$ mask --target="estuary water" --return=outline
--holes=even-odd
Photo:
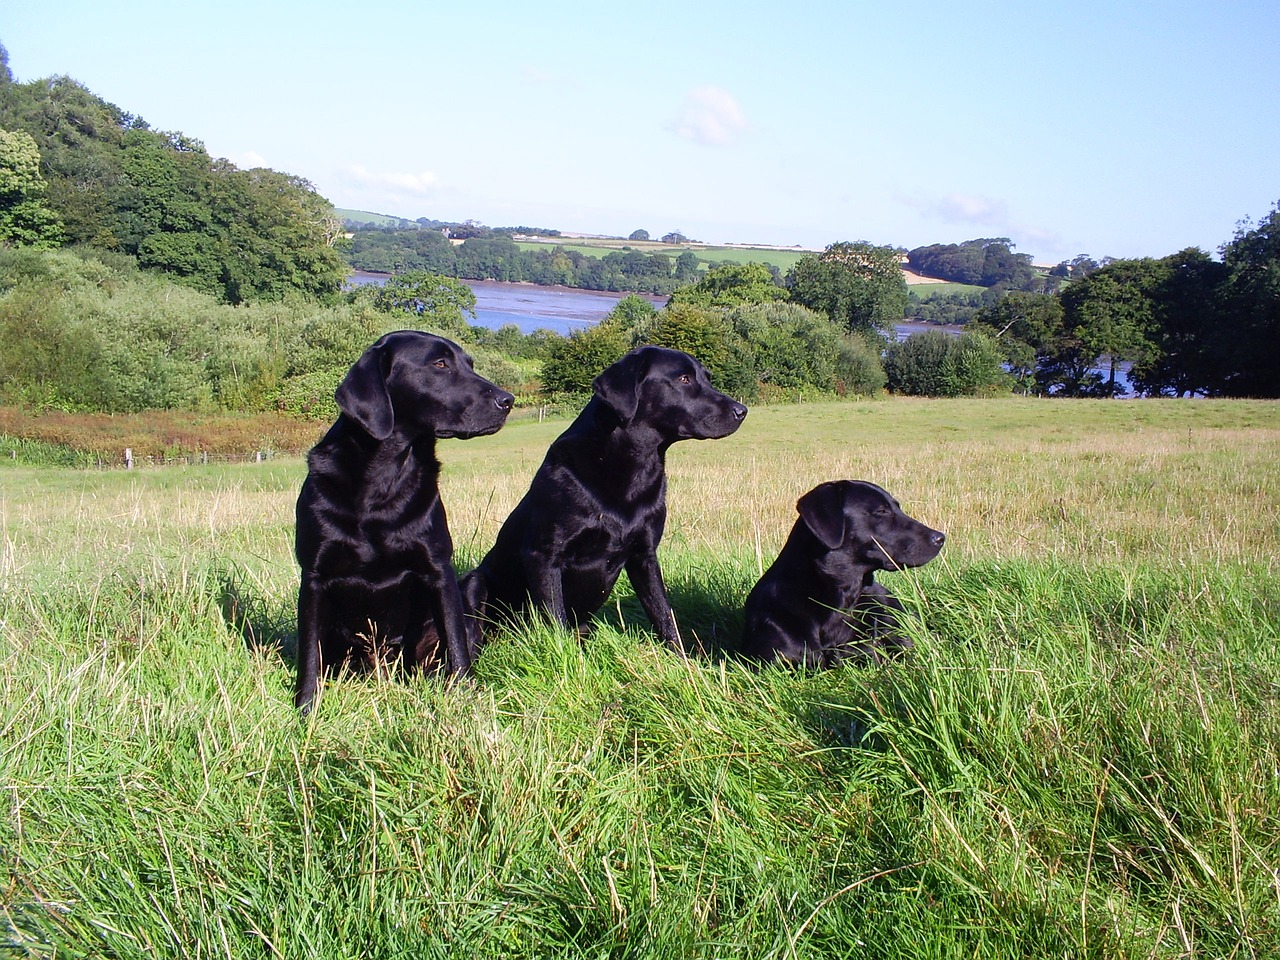
[[[494,329],[513,323],[525,334],[538,329],[546,329],[564,335],[599,322],[628,294],[577,289],[568,287],[489,281],[464,281],[476,295],[475,324]],[[942,329],[949,333],[959,333],[959,327],[933,325],[919,322],[905,321],[897,325],[897,337],[900,341],[913,333],[928,329]],[[383,274],[356,273],[349,280],[349,285],[380,284],[387,278]],[[658,308],[666,302],[666,297],[642,296]]]

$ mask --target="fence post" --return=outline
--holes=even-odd
[[[132,448],[126,448],[124,452],[124,456],[126,469],[132,469],[134,465],[133,460],[133,453]]]

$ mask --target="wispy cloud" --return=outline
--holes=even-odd
[[[668,126],[676,135],[704,146],[722,146],[730,144],[747,129],[748,124],[740,106],[732,94],[720,87],[705,85],[693,89],[687,94],[680,116]]]
[[[944,222],[962,224],[977,224],[986,225],[1007,223],[1009,219],[1008,205],[1003,201],[984,196],[958,193],[935,199],[925,211]]]
[[[232,162],[240,169],[245,170],[268,167],[268,164],[265,158],[255,152],[249,151],[231,158]]]
[[[418,173],[384,172],[376,172],[359,165],[352,165],[345,168],[343,172],[351,181],[366,186],[384,188],[419,195],[431,194],[438,184],[438,177],[433,173],[426,171]]]

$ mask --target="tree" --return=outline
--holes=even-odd
[[[766,265],[758,263],[734,264],[719,265],[709,270],[693,284],[678,289],[673,293],[669,302],[673,304],[694,304],[707,307],[732,307],[745,304],[766,303],[788,299],[788,291],[779,285],[774,275]]]
[[[1156,312],[1156,321],[1152,337],[1153,349],[1132,368],[1131,379],[1139,391],[1146,394],[1183,396],[1197,393],[1212,394],[1224,390],[1228,372],[1228,355],[1232,347],[1233,336],[1225,327],[1221,296],[1228,268],[1198,248],[1189,248],[1161,260],[1165,274],[1153,294]]]
[[[542,385],[545,392],[589,393],[594,380],[606,367],[619,360],[631,347],[627,333],[617,325],[604,322],[574,333],[562,340],[544,361],[542,369]]]
[[[1003,371],[1003,358],[996,343],[980,331],[968,332],[956,337],[939,330],[927,330],[910,336],[890,347],[884,361],[889,388],[895,392],[911,395],[946,397],[989,395],[1008,391],[1009,376]]]
[[[0,242],[43,249],[53,248],[60,244],[63,234],[61,221],[45,202],[47,186],[40,173],[40,155],[35,139],[21,131],[10,132],[0,128]]]
[[[993,304],[978,311],[971,323],[972,327],[987,334],[998,345],[1015,380],[1026,393],[1034,388],[1038,358],[1050,353],[1062,332],[1063,316],[1061,301],[1057,296],[1010,291]]]
[[[661,238],[662,243],[675,245],[689,242],[687,237],[681,231],[677,230],[668,233]]]
[[[848,332],[889,332],[903,316],[907,300],[907,290],[901,267],[901,256],[895,248],[860,241],[832,244],[820,255],[802,257],[787,274],[786,284],[795,303],[823,313]]]
[[[1110,367],[1104,393],[1111,395],[1124,392],[1116,380],[1117,364],[1124,361],[1140,361],[1153,354],[1156,317],[1156,296],[1167,275],[1167,266],[1160,261],[1147,258],[1114,261],[1073,283],[1061,293],[1064,339],[1078,355],[1092,366],[1104,358]]]
[[[908,254],[908,261],[913,269],[924,275],[954,282],[985,286],[999,286],[1009,289],[1027,289],[1036,281],[1030,255],[1013,253],[1013,245],[1009,238],[983,238],[966,241],[960,244],[936,244],[913,249]]]
[[[388,312],[404,311],[414,316],[418,323],[453,339],[465,341],[470,339],[470,325],[467,318],[474,317],[476,298],[471,288],[459,280],[421,271],[413,271],[390,277],[374,294],[374,304],[380,310]]]
[[[1239,226],[1234,239],[1222,248],[1223,260],[1227,275],[1221,289],[1227,329],[1221,332],[1227,352],[1222,392],[1234,396],[1280,397],[1280,202],[1270,214],[1250,229],[1247,221]]]
[[[650,240],[650,236],[647,230],[641,229],[637,229],[630,234],[628,238],[629,240],[639,242],[646,242]]]

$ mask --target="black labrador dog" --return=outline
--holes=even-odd
[[[461,584],[472,617],[473,643],[479,648],[483,620],[491,608],[511,614],[531,609],[545,612],[556,624],[580,628],[606,601],[623,568],[659,637],[677,651],[684,652],[656,554],[666,521],[665,453],[672,443],[686,439],[715,439],[732,434],[743,422],[748,409],[712,387],[705,367],[686,352],[644,345],[605,369],[593,382],[594,395],[569,428],[553,442],[528,491],[501,527],[494,546]]]
[[[296,505],[296,555],[302,571],[299,596],[296,705],[307,713],[316,694],[320,669],[335,669],[365,641],[377,637],[389,648],[398,644],[407,670],[431,653],[431,641],[443,637],[449,672],[464,674],[473,662],[458,584],[452,564],[453,546],[437,484],[440,465],[434,453],[437,437],[466,438],[493,433],[503,426],[515,398],[474,372],[471,360],[454,342],[414,330],[384,335],[359,358],[336,389],[339,417],[308,457],[309,471]]]
[[[909,644],[894,632],[902,605],[884,587],[874,582],[874,572],[922,566],[938,555],[946,536],[906,515],[893,497],[874,483],[842,480],[820,484],[797,501],[799,516],[780,554],[746,598],[742,653],[753,660],[779,660],[799,666],[831,666],[851,657],[879,662],[884,655]]]

